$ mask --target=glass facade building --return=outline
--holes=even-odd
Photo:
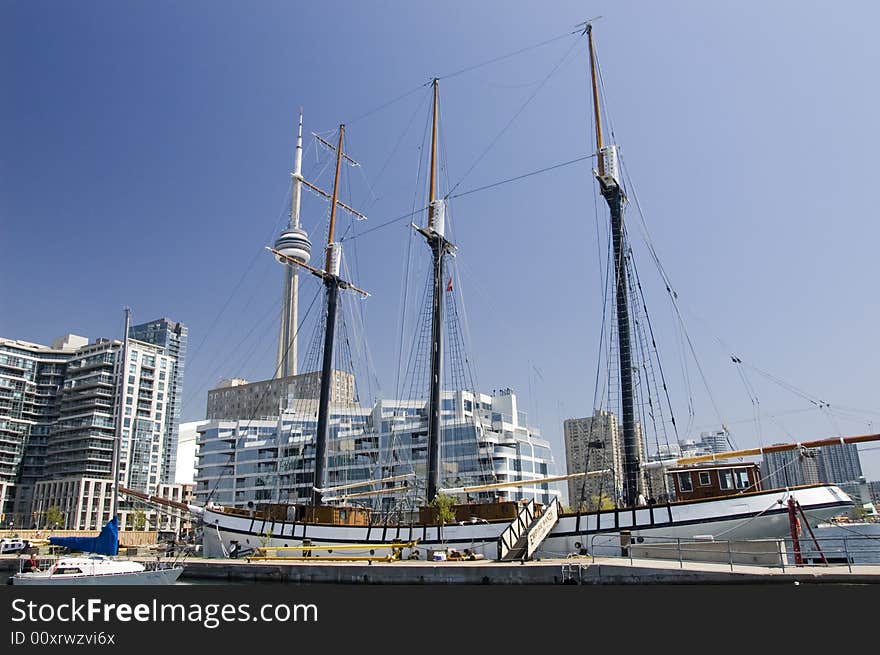
[[[248,503],[307,502],[313,485],[316,402],[298,402],[295,411],[287,411],[275,420],[214,420],[200,426],[195,501],[247,508]],[[343,500],[386,510],[411,509],[424,502],[427,452],[427,414],[425,401],[380,400],[370,409],[348,404],[331,412],[324,501]],[[550,445],[525,424],[526,413],[516,411],[516,398],[510,391],[494,396],[461,391],[444,393],[441,417],[441,489],[538,478],[556,474]],[[531,498],[546,504],[560,492],[541,483],[477,492],[459,501]],[[333,487],[398,476],[408,477],[381,484],[389,493],[372,496],[356,496],[370,486],[334,491]]]
[[[163,318],[130,327],[129,338],[159,346],[174,360],[172,370],[168,371],[169,385],[166,391],[168,410],[166,414],[165,438],[162,455],[161,484],[171,484],[175,483],[179,437],[179,421],[182,398],[182,389],[188,338],[188,328],[182,323]]]

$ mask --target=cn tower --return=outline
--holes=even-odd
[[[297,374],[298,289],[299,267],[286,263],[282,258],[275,258],[284,265],[284,286],[276,371],[276,377],[285,377]],[[282,254],[305,264],[310,261],[311,245],[306,232],[300,225],[300,209],[302,185],[302,112],[300,110],[297,142],[295,154],[294,170],[291,176],[291,205],[288,225],[275,242],[275,250]]]

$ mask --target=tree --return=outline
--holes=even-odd
[[[45,513],[45,519],[47,527],[55,528],[56,529],[64,523],[64,514],[56,504],[48,508]]]
[[[584,511],[593,511],[614,509],[616,505],[614,501],[608,495],[604,494],[598,494],[592,495],[588,501],[584,502],[582,507]]]
[[[454,505],[455,501],[453,497],[438,492],[431,504],[431,506],[435,509],[440,538],[442,539],[442,528],[447,523],[454,522],[455,516]]]
[[[146,521],[146,516],[144,511],[140,509],[133,512],[132,519],[133,529],[136,531],[142,531],[145,529]]]

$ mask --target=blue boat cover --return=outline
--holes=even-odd
[[[118,517],[113,517],[103,528],[98,536],[94,537],[49,537],[49,543],[53,545],[65,547],[72,550],[107,555],[117,555],[118,551]]]

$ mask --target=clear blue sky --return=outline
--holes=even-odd
[[[364,167],[350,178],[349,202],[366,210],[370,220],[350,228],[353,235],[413,210],[421,139],[427,115],[427,81],[561,35],[597,14],[596,35],[614,131],[661,259],[676,288],[713,397],[739,446],[878,431],[876,259],[880,232],[870,191],[876,178],[880,8],[869,2],[365,2],[11,2],[0,1],[0,53],[4,99],[0,107],[0,335],[44,343],[65,332],[120,337],[123,306],[130,305],[137,323],[167,315],[191,328],[183,420],[202,418],[206,391],[221,377],[266,378],[274,365],[281,269],[264,251],[284,221],[298,107],[305,109],[306,130],[325,133],[346,122],[348,150]],[[596,202],[589,161],[454,200],[453,215],[477,376],[482,389],[513,387],[563,463],[562,419],[591,413],[600,312],[596,223],[607,215]],[[587,154],[592,151],[584,43],[571,37],[441,81],[444,192],[460,180],[461,192]],[[353,240],[347,251],[359,285],[374,294],[363,305],[371,353],[383,394],[394,395],[402,273],[406,257],[408,220]],[[677,333],[632,211],[630,229],[680,422],[687,423]],[[810,410],[810,403],[749,372],[760,403],[760,424],[730,352],[832,405],[833,415]],[[695,432],[718,429],[720,420],[690,363]],[[326,207],[309,195],[304,204],[304,225],[319,240]],[[880,451],[863,450],[862,461],[869,479],[880,479]],[[310,150],[304,171],[330,185]],[[416,91],[379,111],[363,115],[411,90]],[[502,130],[537,89],[534,99]]]

